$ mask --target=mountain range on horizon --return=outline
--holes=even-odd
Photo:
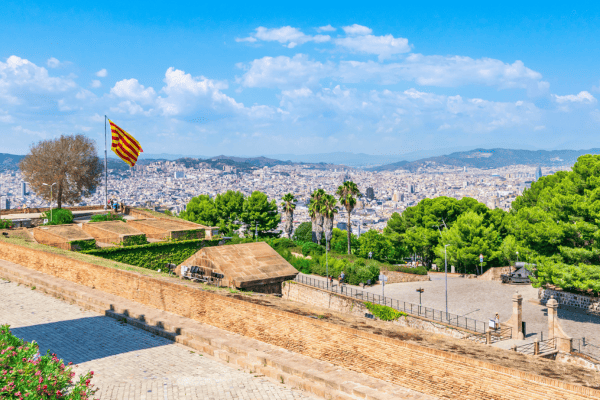
[[[438,165],[473,168],[497,168],[516,164],[537,165],[546,167],[559,165],[574,164],[578,157],[584,154],[600,154],[600,148],[595,148],[583,150],[521,150],[498,148],[491,149],[477,148],[464,151],[457,151],[447,154],[437,154],[431,151],[422,151],[395,156],[384,155],[380,156],[361,153],[338,152],[306,155],[279,155],[252,157],[247,157],[220,155],[211,157],[201,156],[187,156],[179,154],[150,154],[142,153],[138,161],[141,165],[160,160],[175,161],[181,161],[193,159],[209,161],[220,165],[225,161],[232,165],[238,164],[242,168],[298,164],[310,164],[321,167],[326,165],[356,168],[362,168],[372,171],[379,171],[403,169],[413,171],[426,166]],[[0,170],[17,169],[19,161],[25,156],[4,153],[0,153]],[[109,158],[109,165],[119,168],[118,158],[111,154]]]

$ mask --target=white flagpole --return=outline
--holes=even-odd
[[[107,176],[107,125],[106,120],[107,122],[107,117],[105,114],[105,202],[104,209],[106,210],[108,206]]]

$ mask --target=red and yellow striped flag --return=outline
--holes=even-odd
[[[143,151],[141,146],[137,140],[131,135],[123,130],[111,121],[109,119],[112,135],[112,143],[111,150],[125,162],[132,167],[136,164],[139,153]]]

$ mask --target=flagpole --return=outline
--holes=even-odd
[[[107,117],[105,114],[105,202],[104,209],[106,210],[108,206],[108,201],[107,182],[107,125],[106,120],[107,122]]]

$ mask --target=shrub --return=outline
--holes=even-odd
[[[91,222],[114,221],[117,220],[125,222],[125,220],[122,216],[115,214],[107,213],[109,214],[99,214],[92,216],[92,217],[90,221]]]
[[[74,251],[85,251],[92,250],[96,249],[96,241],[94,240],[76,240],[78,241],[73,241],[69,242],[71,245]]]
[[[303,222],[297,227],[292,236],[292,237],[295,241],[306,242],[312,242],[312,226],[311,222]]]
[[[385,269],[389,271],[394,271],[412,274],[423,275],[427,275],[428,273],[427,268],[423,266],[421,266],[414,268],[401,266],[389,265],[390,266],[385,266]]]
[[[52,212],[48,211],[41,215],[43,219],[48,219],[47,225],[53,225],[68,224],[72,223],[74,219],[71,211],[67,209],[61,209],[53,209]]]
[[[148,241],[145,235],[134,235],[132,236],[128,236],[124,238],[122,245],[125,246],[135,246],[148,244]]]
[[[197,239],[195,240],[164,242],[160,242],[134,246],[105,248],[87,251],[84,253],[112,260],[153,270],[164,269],[165,263],[173,263],[178,265],[194,254],[203,247],[214,246],[218,244],[218,240],[208,241]]]
[[[305,256],[314,255],[318,256],[323,255],[325,251],[323,247],[315,243],[310,242],[306,242],[302,247],[302,254]]]
[[[5,229],[12,228],[13,224],[12,220],[8,219],[0,219],[0,229]]]
[[[369,302],[364,302],[365,307],[376,317],[384,321],[391,321],[396,320],[402,316],[407,316],[407,314],[403,312],[398,311],[390,307]]]
[[[71,364],[66,365],[48,350],[47,355],[39,356],[39,346],[34,342],[28,343],[10,333],[9,325],[1,325],[0,330],[0,398],[13,399],[58,399],[81,400],[90,398],[96,391],[91,384],[93,371],[82,375],[77,382],[73,383],[73,374]]]

